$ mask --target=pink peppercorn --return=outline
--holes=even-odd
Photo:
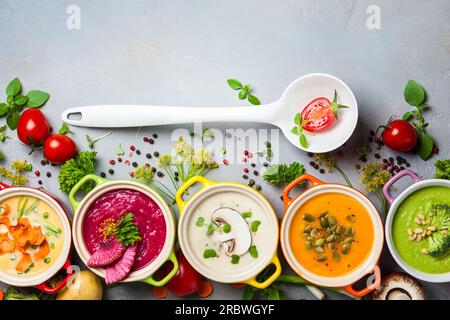
[[[35,176],[38,177],[40,176],[40,171],[36,170],[38,171],[35,171]]]
[[[109,159],[109,163],[112,165],[115,165],[115,160],[111,159],[110,161]]]
[[[224,159],[223,162],[224,165],[228,165],[229,163],[227,159]]]
[[[135,146],[131,145],[130,146],[130,150],[133,151],[135,150]]]

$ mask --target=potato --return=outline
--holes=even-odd
[[[57,296],[57,300],[102,300],[103,290],[102,285],[100,280],[95,274],[90,271],[85,270],[80,272],[76,274],[74,279],[69,286],[60,291]]]

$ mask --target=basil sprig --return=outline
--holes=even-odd
[[[404,97],[406,102],[415,108],[403,114],[402,119],[411,123],[416,129],[418,137],[416,147],[417,154],[424,160],[427,160],[432,154],[434,145],[434,141],[432,137],[425,132],[428,125],[423,116],[423,111],[424,111],[430,108],[426,103],[426,99],[427,99],[425,91],[419,83],[413,80],[409,80],[404,90]]]
[[[247,98],[248,102],[249,102],[254,105],[260,105],[261,103],[259,99],[255,96],[251,94],[252,90],[250,84],[243,85],[239,80],[235,79],[228,79],[227,82],[230,87],[234,90],[235,90],[239,91],[238,96],[239,100],[243,100]]]
[[[6,102],[0,103],[0,117],[6,117],[6,124],[11,130],[15,130],[21,113],[24,107],[34,108],[38,108],[45,104],[48,100],[50,96],[48,93],[38,90],[33,90],[29,91],[26,95],[21,95],[22,89],[22,84],[18,78],[14,78],[8,85],[5,90],[6,96]]]

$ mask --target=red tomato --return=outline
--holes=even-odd
[[[175,276],[165,285],[174,295],[179,296],[184,296],[196,293],[199,288],[201,284],[201,277],[199,273],[191,266],[181,251],[177,251],[176,256],[179,264],[179,268]],[[168,274],[170,268],[165,268],[159,276],[164,276]]]
[[[416,131],[412,125],[408,122],[400,119],[396,119],[388,123],[384,130],[382,134],[382,140],[387,146],[393,150],[401,152],[406,152],[410,150],[415,147],[417,140],[417,135]]]
[[[337,110],[344,108],[349,108],[346,106],[344,106],[337,103],[337,92],[335,91],[333,102],[330,102],[327,98],[323,97],[318,98],[309,103],[301,112],[301,127],[307,131],[320,131],[332,126],[337,119]]]
[[[58,134],[52,134],[45,140],[44,149],[44,157],[48,160],[53,163],[63,163],[72,158],[77,154],[77,149],[76,145],[72,139],[64,135]]]
[[[48,136],[50,131],[50,127],[44,115],[40,110],[31,108],[22,113],[18,121],[17,129],[17,133],[19,140],[28,145],[37,146],[41,146],[45,140]]]

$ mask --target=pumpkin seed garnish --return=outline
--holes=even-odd
[[[346,255],[350,252],[351,246],[351,245],[347,243],[348,244],[344,244],[342,248],[342,253]]]
[[[308,221],[306,222],[311,222],[315,221],[315,217],[312,215],[308,214],[304,214],[303,216],[303,220]]]
[[[321,262],[325,262],[327,259],[328,258],[324,255],[318,255],[317,257],[317,261]]]
[[[324,251],[322,247],[321,246],[317,246],[316,248],[315,246],[315,252],[318,253],[323,253]]]
[[[341,261],[340,260],[340,256],[338,252],[337,251],[333,251],[333,259],[337,262]]]

